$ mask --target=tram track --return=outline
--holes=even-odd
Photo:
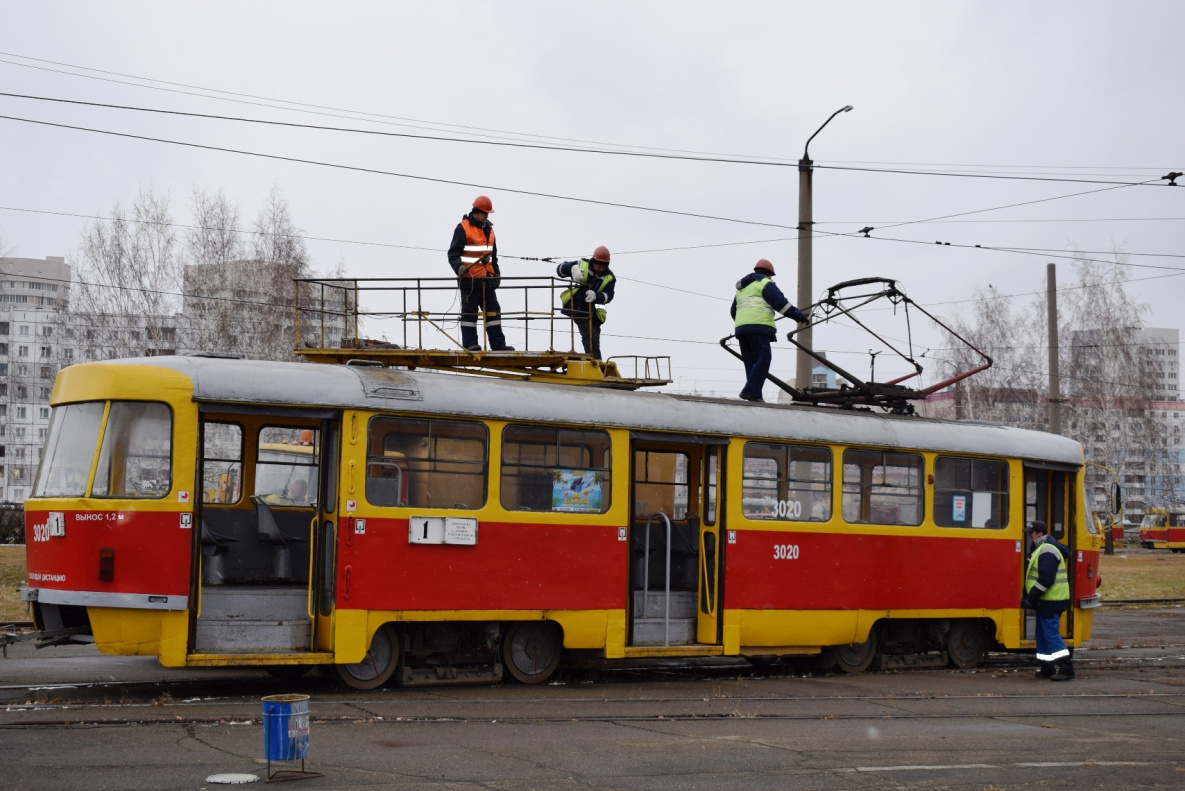
[[[309,678],[286,682],[264,677],[194,679],[150,681],[133,680],[87,681],[0,685],[0,707],[6,699],[38,697],[77,706],[106,705],[151,705],[157,700],[184,703],[214,701],[231,701],[239,697],[254,699],[258,694],[282,688],[316,693],[322,690],[338,692],[326,682],[310,674]],[[606,688],[625,683],[682,682],[731,682],[745,680],[804,678],[826,678],[830,674],[804,669],[801,665],[789,664],[758,667],[739,661],[725,665],[708,666],[667,662],[660,666],[571,667],[553,685],[595,685]],[[1185,648],[1185,642],[1078,649],[1074,661],[1082,671],[1093,668],[1108,672],[1154,667],[1158,670],[1185,670],[1185,655],[1156,657],[1138,656],[1094,656],[1093,653]],[[940,666],[896,667],[871,671],[867,675],[895,675],[906,673],[986,674],[1024,671],[1036,666],[1031,656],[1024,654],[995,654],[986,656],[975,669],[961,670]],[[119,695],[123,700],[110,704],[86,701],[95,695]],[[407,689],[387,688],[379,694],[408,693]],[[427,688],[446,691],[457,687],[441,686]],[[655,700],[674,700],[670,695]],[[367,698],[339,698],[343,701]]]
[[[743,720],[806,721],[1013,720],[1093,718],[1180,717],[1185,711],[1185,693],[1155,693],[1106,695],[1065,693],[1052,695],[910,696],[743,697],[707,699],[735,707],[724,711],[673,711],[669,707],[699,704],[705,699],[695,698],[582,699],[571,701],[548,699],[535,702],[551,707],[561,704],[665,705],[668,710],[641,714],[624,712],[543,714],[507,714],[492,711],[480,714],[383,715],[355,701],[317,699],[316,708],[343,706],[355,709],[357,713],[310,714],[311,723],[328,724],[392,723],[413,725],[476,724],[529,725],[564,723],[663,723]],[[240,727],[261,725],[262,719],[255,711],[259,701],[219,702],[220,706],[252,706],[253,713],[242,717],[231,714],[206,715],[173,713],[177,707],[154,707],[158,715],[99,716],[94,710],[76,717],[7,722],[0,722],[0,730],[23,730],[144,726],[209,726]],[[739,704],[758,705],[776,704],[803,706],[854,705],[876,707],[874,711],[860,712],[817,710],[802,712],[741,711]],[[1048,704],[1039,710],[1011,708],[1003,710],[969,711],[962,710],[912,711],[891,706],[946,706],[985,703],[1007,707],[1033,703]],[[460,706],[527,705],[524,700],[435,700],[423,701],[437,707],[449,703]],[[1092,705],[1089,711],[1075,710],[1073,703],[1093,703],[1112,701],[1139,705],[1101,709]],[[113,704],[109,708],[126,709],[127,705]],[[29,711],[47,711],[43,705]]]

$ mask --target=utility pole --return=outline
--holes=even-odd
[[[1049,349],[1049,433],[1061,434],[1061,408],[1059,368],[1058,319],[1056,285],[1056,264],[1050,263],[1047,266],[1047,302]]]
[[[813,233],[812,185],[813,163],[809,156],[809,144],[836,115],[854,109],[850,104],[832,114],[806,142],[803,156],[799,162],[798,261],[797,307],[804,309],[812,303],[813,287],[812,249]],[[804,391],[811,386],[814,361],[806,352],[800,349],[796,356],[796,366],[795,387]],[[813,349],[813,329],[807,327],[795,337],[806,349]]]

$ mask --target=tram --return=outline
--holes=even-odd
[[[1175,553],[1185,552],[1185,514],[1170,513],[1167,509],[1157,508],[1149,508],[1142,518],[1139,528],[1141,545],[1147,549],[1168,549]]]
[[[1081,646],[1090,636],[1102,541],[1084,499],[1082,446],[1060,436],[987,424],[815,406],[755,404],[686,395],[636,392],[367,365],[325,365],[188,357],[159,357],[87,363],[64,368],[53,387],[51,426],[27,511],[28,581],[22,592],[40,629],[88,634],[104,654],[156,656],[164,667],[256,665],[295,675],[317,664],[347,686],[366,690],[387,683],[542,682],[551,676],[564,652],[600,658],[739,656],[758,660],[799,655],[848,672],[862,672],[879,658],[942,651],[956,666],[973,666],[987,650],[1033,651],[1034,623],[1019,606],[1026,555],[1023,523],[1041,517],[1070,551],[1072,606],[1061,626],[1068,645]]]

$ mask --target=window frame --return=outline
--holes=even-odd
[[[166,402],[152,400],[110,399],[107,403],[103,418],[102,427],[96,444],[97,452],[93,458],[89,489],[89,497],[107,500],[166,500],[173,490],[175,469],[174,456],[177,448],[174,435],[176,430],[176,416],[171,405]],[[169,418],[169,451],[167,457],[169,464],[169,476],[167,484],[162,493],[156,496],[146,496],[122,494],[113,495],[109,493],[99,494],[94,490],[98,483],[104,457],[103,452],[111,425],[111,419],[116,407],[124,404],[131,405],[144,404],[162,406],[167,410]],[[110,476],[106,484],[109,491],[111,485]],[[128,457],[124,455],[125,466]]]
[[[231,507],[242,503],[245,493],[246,448],[248,429],[243,423],[224,419],[208,420],[202,419],[202,447],[201,451],[202,479],[202,489],[199,493],[199,497],[202,507]],[[238,497],[231,502],[205,501],[205,483],[206,465],[209,462],[239,463]],[[212,424],[234,426],[238,428],[240,433],[238,450],[239,456],[238,460],[232,459],[213,458],[207,456],[205,444],[207,427]]]
[[[490,456],[491,434],[489,425],[483,420],[445,417],[375,414],[367,421],[362,493],[363,498],[371,507],[422,510],[450,510],[479,511],[488,506],[490,489]],[[385,504],[373,501],[367,491],[371,467],[376,464],[388,465],[400,470],[399,478],[414,472],[429,473],[444,475],[465,475],[480,474],[482,482],[482,495],[480,503],[471,507],[458,507],[455,503],[447,505],[401,503]],[[386,457],[386,438],[391,432],[382,433],[381,455],[375,455],[371,444],[375,438],[375,425],[384,422],[426,423],[427,434],[407,436],[426,436],[432,443],[432,456],[418,458],[403,456],[404,461],[432,465],[430,469],[411,469],[409,463],[402,466]],[[480,427],[483,434],[482,442],[483,452],[480,463],[480,473],[464,473],[438,470],[435,466],[441,463],[479,466],[477,461],[441,459],[434,455],[436,451],[435,440],[440,439],[433,431],[434,424]]]
[[[298,425],[268,422],[264,421],[255,426],[253,439],[254,455],[252,461],[251,487],[252,493],[249,497],[275,497],[277,501],[265,500],[271,507],[311,508],[317,499],[317,488],[321,479],[321,460],[323,440],[321,426]],[[287,497],[287,491],[294,480],[291,477],[283,493],[259,491],[260,468],[310,468],[316,471],[316,482],[307,485],[304,502],[298,502]],[[302,459],[286,461],[260,460],[261,453],[278,453],[283,451],[273,447],[263,448],[264,444],[273,445],[277,443],[269,442],[265,443],[261,435],[270,428],[297,432],[311,431],[315,439],[311,446],[301,445],[290,445],[289,447],[311,447],[312,451],[308,456],[307,462]],[[243,485],[241,494],[245,494],[247,488]],[[246,462],[245,456],[243,460],[244,466]]]
[[[500,435],[499,460],[499,505],[504,511],[516,513],[549,514],[555,516],[602,516],[610,511],[612,504],[613,472],[613,435],[606,429],[520,423],[507,423],[502,428]],[[521,472],[508,477],[508,470],[533,471],[537,474],[549,471],[572,470],[600,474],[601,500],[600,510],[558,510],[553,506],[548,509],[536,509],[522,506],[522,488],[519,486],[519,506],[514,508],[507,504],[505,497],[510,488],[505,480],[509,477],[522,478]],[[543,454],[543,464],[533,464],[507,460],[506,452],[509,445],[555,448],[555,465],[546,464],[547,450]],[[584,435],[594,434],[604,438],[605,446],[604,457],[600,462],[606,466],[594,466],[592,446],[585,442],[577,444],[563,444],[564,433]],[[561,456],[565,448],[576,448],[588,452],[588,466],[562,466]],[[508,433],[513,431],[536,432],[548,432],[554,436],[554,443],[520,441],[507,438]]]
[[[845,447],[842,458],[840,515],[844,522],[851,525],[893,527],[919,527],[925,523],[927,502],[926,491],[926,467],[924,454],[911,450],[856,447]],[[917,461],[918,465],[909,465],[908,469],[917,469],[918,480],[916,485],[895,486],[884,483],[865,482],[862,472],[859,481],[850,483],[847,478],[848,458],[849,454],[879,455],[881,460],[879,464],[873,465],[872,470],[877,468],[902,467],[902,464],[888,464],[888,456],[908,457]],[[875,509],[874,499],[878,487],[882,489],[909,489],[917,491],[917,521],[910,523],[875,521],[873,517]],[[860,511],[863,516],[865,498],[868,502],[868,519],[854,521],[848,517],[846,505],[848,494],[860,494]],[[883,496],[896,497],[905,496],[887,492]],[[850,484],[859,487],[855,492],[849,491]],[[864,465],[852,464],[862,469]]]
[[[936,454],[933,461],[934,478],[933,493],[930,504],[932,520],[937,527],[948,529],[1002,530],[1008,527],[1010,519],[1011,499],[1011,465],[1007,459],[953,455],[949,454]],[[1002,495],[1003,499],[999,509],[1001,523],[993,526],[985,525],[978,527],[971,524],[972,511],[971,503],[967,503],[966,510],[968,518],[966,524],[954,524],[953,518],[947,519],[952,524],[946,524],[939,520],[939,508],[940,492],[950,492],[952,497],[962,493],[973,494],[978,491],[988,492],[994,497]],[[970,466],[968,471],[970,488],[940,488],[939,463],[944,461],[957,462],[969,462]],[[975,464],[1003,464],[1005,490],[1001,491],[995,490],[975,490]]]
[[[834,452],[830,446],[796,442],[754,440],[745,442],[742,452],[741,489],[741,512],[745,518],[757,521],[798,522],[821,524],[832,520],[835,510],[834,502],[835,474]],[[790,478],[790,467],[796,462],[793,451],[796,447],[826,454],[828,470],[825,481]],[[791,515],[790,492],[826,491],[827,516],[820,518],[806,517]],[[767,455],[750,454],[750,448],[757,449],[763,447],[775,451],[786,451],[786,468],[784,477],[777,469],[773,478],[762,478],[747,475],[746,464],[750,459],[764,459],[780,464],[779,460]],[[753,485],[750,481],[763,483],[774,482],[775,504],[772,514],[765,514],[747,510],[744,500],[745,489],[765,489],[769,487]],[[815,490],[808,488],[810,484],[825,483],[825,490]],[[788,494],[784,500],[780,496],[784,485]],[[806,460],[812,463],[820,463],[813,460]]]

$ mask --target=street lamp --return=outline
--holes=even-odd
[[[812,185],[813,163],[809,156],[809,144],[838,114],[853,110],[852,105],[846,105],[832,114],[807,140],[802,158],[799,162],[798,271],[797,306],[804,308],[812,302],[813,289],[812,276],[812,241],[813,237],[812,202]],[[800,349],[797,353],[795,386],[802,391],[811,386],[814,359]],[[813,348],[813,328],[804,328],[795,339],[806,348]]]

